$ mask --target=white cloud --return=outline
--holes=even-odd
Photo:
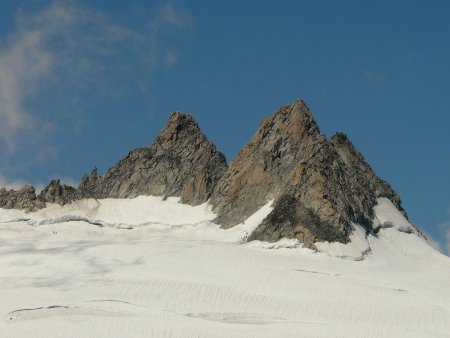
[[[52,55],[43,49],[41,45],[42,35],[38,32],[31,32],[27,33],[19,32],[14,38],[14,42],[9,41],[10,47],[0,52],[0,118],[3,120],[0,128],[0,135],[2,139],[6,144],[8,149],[15,149],[14,137],[18,131],[26,131],[34,127],[35,122],[31,115],[26,112],[23,106],[23,100],[26,96],[31,94],[36,87],[36,81],[42,77],[48,74],[52,62]]]
[[[80,101],[81,94],[95,90],[102,91],[115,90],[121,92],[115,85],[133,81],[140,81],[139,76],[150,75],[157,66],[170,67],[177,61],[178,55],[172,50],[166,51],[160,42],[165,27],[181,28],[190,20],[187,14],[169,4],[162,6],[149,16],[147,30],[140,30],[119,24],[110,17],[101,13],[66,2],[54,2],[50,6],[32,14],[21,12],[17,13],[15,31],[0,40],[0,131],[0,147],[8,154],[14,154],[26,141],[26,136],[33,134],[46,135],[56,128],[48,114],[36,111],[31,103],[47,90],[47,95],[54,89],[69,88],[71,95],[65,98],[64,104]],[[37,151],[38,157],[42,158],[42,152]],[[123,53],[128,53],[127,57],[124,61]],[[113,63],[114,70],[107,67]],[[54,95],[56,103],[59,95]],[[78,106],[74,104],[72,108],[76,110]],[[100,85],[108,82],[108,86]]]

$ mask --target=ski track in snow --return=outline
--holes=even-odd
[[[303,248],[297,241],[283,240],[277,243],[241,242],[271,210],[271,201],[242,224],[224,231],[210,221],[215,217],[207,205],[195,207],[177,204],[177,198],[166,201],[156,197],[141,197],[131,200],[82,201],[64,207],[52,206],[32,214],[11,210],[0,210],[0,337],[450,337],[450,259],[436,252],[418,235],[405,233],[409,223],[387,202],[382,200],[374,211],[381,226],[376,236],[368,235],[356,224],[351,244],[318,243],[319,253]],[[90,224],[102,222],[103,227]]]

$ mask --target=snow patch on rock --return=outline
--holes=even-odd
[[[374,208],[374,214],[373,227],[376,232],[381,229],[388,228],[393,228],[401,232],[408,233],[413,233],[417,234],[417,231],[408,221],[389,199],[384,197],[382,197],[377,199],[377,204]]]

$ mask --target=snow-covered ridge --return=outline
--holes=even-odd
[[[60,224],[81,221],[94,226],[107,227],[119,229],[134,229],[141,228],[145,231],[157,232],[161,231],[180,230],[189,231],[192,237],[201,237],[226,242],[245,242],[252,232],[273,209],[273,199],[242,223],[226,230],[213,223],[215,216],[208,202],[198,206],[192,206],[179,203],[179,198],[173,197],[167,198],[151,196],[141,196],[131,199],[88,199],[78,200],[66,205],[48,204],[46,208],[33,212],[28,212],[12,209],[8,210],[0,209],[0,223],[25,223],[30,226],[53,225],[56,232]],[[374,209],[374,232],[369,233],[361,226],[357,224],[352,224],[354,230],[350,237],[350,242],[346,244],[335,242],[315,242],[318,251],[334,257],[356,260],[361,260],[372,251],[370,242],[374,241],[388,229],[402,232],[403,236],[412,235],[417,237],[417,231],[387,198],[379,198]],[[283,239],[275,243],[265,243],[257,241],[246,246],[269,249],[288,248],[298,248],[302,246],[296,239]]]

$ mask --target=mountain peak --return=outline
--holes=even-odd
[[[298,142],[304,141],[306,137],[320,134],[320,130],[305,101],[300,99],[291,104],[280,107],[275,113],[267,118],[262,122],[260,130],[263,137],[266,137],[272,133],[275,138],[288,137]]]
[[[195,137],[198,135],[203,135],[197,123],[192,115],[184,113],[178,112],[173,112],[170,116],[169,120],[167,124],[161,133],[158,137],[163,143],[178,140],[180,136],[190,138]]]
[[[304,100],[302,99],[297,99],[290,105],[288,106],[291,108],[291,112],[295,114],[302,114],[308,117],[309,119],[314,120],[314,119],[310,111],[308,106]]]
[[[188,126],[193,127],[199,129],[198,125],[194,118],[191,114],[180,112],[172,112],[169,118],[168,124],[167,125],[165,129],[170,129],[186,127]]]

